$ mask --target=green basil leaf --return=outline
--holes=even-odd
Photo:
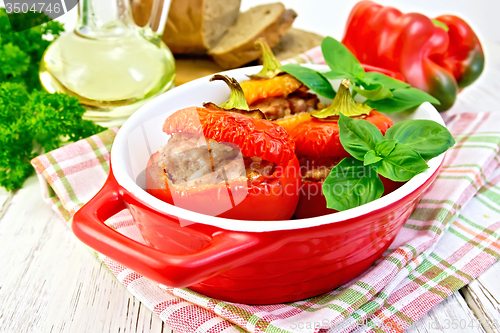
[[[382,156],[382,160],[374,164],[378,173],[381,175],[394,181],[401,181],[399,182],[407,181],[428,168],[428,166],[425,161],[420,155],[419,153],[409,146],[401,143],[397,143],[392,151],[388,156]]]
[[[332,99],[334,98],[336,94],[329,81],[320,73],[312,69],[295,64],[288,64],[279,67],[283,70],[296,78],[304,84],[310,89],[322,96]]]
[[[321,47],[322,51],[325,61],[332,70],[341,70],[346,72],[354,76],[362,77],[365,72],[358,59],[340,42],[331,37],[325,37],[322,42]]]
[[[406,83],[396,79],[390,77],[384,74],[377,72],[367,72],[365,73],[364,82],[367,84],[373,84],[378,83],[383,85],[390,90],[405,88],[410,87],[410,85]]]
[[[375,150],[376,151],[378,155],[386,157],[387,156],[393,151],[398,141],[399,140],[393,139],[387,139],[387,136],[384,141],[381,142],[376,145]]]
[[[339,123],[339,136],[341,144],[348,153],[358,160],[362,160],[367,152],[375,148],[376,145],[384,139],[382,133],[376,126],[365,120],[361,119],[353,119],[340,113]]]
[[[352,81],[356,80],[356,77],[353,75],[343,70],[339,69],[335,68],[337,69],[332,69],[332,70],[328,72],[322,73],[326,78],[331,80],[344,79],[349,79]]]
[[[389,128],[385,135],[386,140],[389,139],[395,139],[399,142],[408,145],[414,149],[426,160],[430,159],[439,155],[455,144],[455,141],[447,128],[436,122],[431,120],[408,120],[397,124],[396,124]]]
[[[374,101],[392,97],[393,96],[390,90],[383,85],[379,83],[373,83],[375,84],[365,85],[367,86],[362,88],[358,86],[352,86],[352,89],[362,96],[363,96],[368,99]]]
[[[395,89],[392,91],[393,97],[375,101],[368,100],[364,103],[366,104],[380,112],[393,113],[402,111],[410,109],[416,107],[425,102],[429,102],[435,104],[439,104],[439,101],[430,95],[418,89],[410,87],[411,88]]]
[[[383,157],[378,156],[375,150],[369,150],[365,155],[363,161],[363,165],[367,166],[368,165],[373,164],[383,159],[381,158]]]
[[[334,167],[322,185],[322,189],[326,199],[328,208],[342,211],[356,207],[372,201],[381,197],[384,191],[384,187],[375,169],[371,166],[364,166],[363,162],[350,158],[344,158],[341,162]]]

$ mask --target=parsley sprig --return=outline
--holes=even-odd
[[[50,43],[49,39],[57,38],[63,30],[62,25],[54,20],[30,29],[14,33],[12,31],[4,8],[0,8],[0,57],[2,64],[0,71],[0,185],[8,190],[14,190],[20,188],[26,178],[35,171],[30,164],[30,160],[40,154],[57,148],[69,142],[73,142],[84,138],[103,130],[100,126],[81,118],[85,110],[80,104],[77,98],[62,94],[52,94],[42,91],[38,76],[39,63],[44,52]]]

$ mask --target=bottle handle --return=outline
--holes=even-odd
[[[142,28],[143,32],[143,35],[147,38],[155,40],[156,39],[161,40],[164,31],[168,16],[171,0],[153,0],[152,6],[149,18],[147,24]]]

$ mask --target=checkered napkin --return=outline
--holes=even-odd
[[[317,46],[311,49],[310,49],[305,52],[295,56],[295,57],[286,60],[281,62],[284,66],[284,64],[293,63],[297,63],[301,64],[302,63],[325,64],[326,64],[322,53],[321,46]]]
[[[500,113],[467,113],[448,116],[446,121],[457,142],[447,154],[441,171],[432,187],[427,190],[418,206],[383,257],[365,273],[341,287],[319,296],[291,303],[260,306],[231,303],[209,298],[185,288],[177,289],[160,286],[101,254],[97,255],[125,287],[177,332],[237,332],[243,329],[252,332],[401,332],[419,319],[427,311],[476,277],[500,257],[500,167],[499,162],[500,132],[498,128]],[[38,157],[32,161],[43,185],[45,198],[62,218],[69,220],[74,213],[98,191],[105,181],[108,171],[109,152],[117,129],[112,129]],[[123,211],[107,221],[118,231],[134,239],[143,241],[128,211]]]

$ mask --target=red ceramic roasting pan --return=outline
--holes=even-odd
[[[228,301],[251,304],[265,304],[295,301],[327,292],[354,278],[366,270],[383,254],[418,203],[422,194],[435,179],[445,155],[434,158],[428,162],[430,168],[388,195],[354,209],[314,218],[282,221],[250,221],[226,219],[192,212],[166,203],[150,195],[144,190],[143,175],[149,157],[167,142],[167,136],[160,130],[164,120],[170,114],[187,106],[201,106],[203,102],[211,101],[218,103],[226,100],[229,94],[227,87],[221,82],[209,82],[209,78],[202,78],[173,89],[148,103],[127,120],[118,133],[112,149],[110,174],[104,186],[95,197],[75,214],[71,228],[79,239],[101,253],[159,283],[173,287],[187,287],[208,296]],[[124,209],[129,209],[148,246],[126,237],[106,225],[105,220]],[[426,103],[411,113],[391,115],[395,122],[411,119],[430,119],[444,124],[439,114],[430,104]],[[222,73],[240,80],[246,79],[246,75],[257,72],[259,67],[239,69]],[[311,66],[318,70],[326,67]]]

